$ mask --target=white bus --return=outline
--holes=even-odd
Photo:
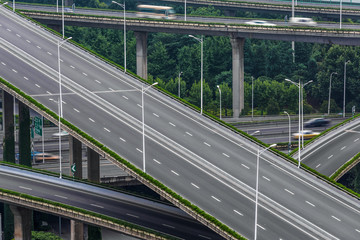
[[[144,5],[138,5],[137,8],[138,8],[137,17],[147,18],[164,19],[176,19],[175,12],[173,8],[172,7],[164,6]]]

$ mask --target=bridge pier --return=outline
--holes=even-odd
[[[135,31],[134,34],[136,38],[136,61],[137,75],[145,79],[147,79],[147,32],[143,32]]]
[[[245,38],[236,37],[231,34],[230,39],[232,47],[232,67],[233,75],[232,84],[233,104],[232,102],[233,108],[233,118],[238,118],[244,108],[244,48]]]
[[[29,209],[21,207],[10,205],[10,208],[14,216],[14,239],[17,240],[31,240],[32,220],[32,211]]]
[[[73,176],[77,178],[82,179],[83,176],[82,171],[82,143],[77,139],[70,135],[69,136],[69,157],[70,159],[69,164],[70,162],[69,174],[70,176],[73,174]],[[71,167],[74,163],[76,167],[76,170],[74,174],[73,172],[72,174]]]
[[[31,140],[29,128],[30,128],[30,111],[28,106],[27,106],[23,103],[19,101],[18,100],[19,118],[19,136],[18,140],[19,144],[19,164],[25,165],[31,167],[32,163],[31,162]]]
[[[3,91],[3,117],[4,121],[3,125],[4,129],[3,150],[3,157],[4,161],[15,163],[15,153],[14,122],[14,99],[12,95],[11,95],[5,91]]]
[[[100,161],[99,154],[92,149],[88,147],[87,150],[87,175],[88,180],[94,182],[99,183],[100,181]]]

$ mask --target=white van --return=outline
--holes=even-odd
[[[289,20],[289,24],[295,26],[309,26],[313,27],[317,26],[317,23],[311,18],[294,17],[291,17]]]

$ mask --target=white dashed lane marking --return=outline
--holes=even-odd
[[[319,164],[314,168],[317,168],[321,166],[321,164]]]
[[[338,218],[332,215],[332,219],[333,218],[338,221],[340,222],[341,220]]]
[[[15,35],[20,38],[21,38],[21,35],[17,34]]]
[[[0,63],[5,66],[6,66],[6,63],[2,62]]]
[[[359,234],[360,232],[360,230],[356,229],[355,229]]]
[[[16,73],[17,73],[17,70],[13,69],[11,70]]]
[[[243,214],[236,210],[233,210],[235,213],[241,216],[243,216]]]
[[[100,84],[102,83],[98,80],[95,80],[95,83],[96,81],[99,85]]]
[[[126,213],[128,214],[125,215],[130,216],[135,218],[139,218],[139,216],[131,214]]]
[[[128,100],[128,97],[124,96],[121,96],[125,99]]]
[[[294,193],[287,189],[284,189],[284,190],[292,195],[294,195]]]
[[[31,192],[32,188],[25,187],[23,186],[19,186],[19,188],[27,190],[30,190]]]
[[[222,201],[214,196],[211,196],[212,198],[219,202],[220,202]]]
[[[68,199],[68,197],[59,195],[53,195],[59,198],[66,199]]]
[[[175,227],[170,225],[165,224],[161,224],[164,226],[170,228],[175,229]]]
[[[139,104],[136,105],[141,108],[143,107]]]
[[[46,52],[50,55],[52,55],[52,53],[50,52]]]
[[[333,157],[333,155],[331,155],[327,158],[329,159]]]
[[[105,131],[110,132],[111,132],[109,129],[105,128],[104,129]]]
[[[358,138],[353,141],[356,142],[360,139]]]
[[[85,72],[81,73],[85,76],[88,76]]]
[[[200,187],[193,183],[191,183],[191,185],[198,189],[200,188]]]
[[[69,66],[74,69],[75,69],[75,67],[71,65]]]
[[[119,139],[124,142],[126,142],[126,140],[120,137]]]
[[[204,143],[205,145],[209,147],[211,147],[211,145],[209,143],[205,142]]]
[[[26,42],[31,43],[31,41],[30,40],[26,40]]]
[[[153,113],[154,116],[159,118],[159,115],[155,113]]]
[[[222,153],[224,156],[229,158],[230,156],[225,153]]]
[[[171,122],[169,122],[170,125],[174,127],[176,127],[176,125]]]
[[[24,76],[25,81],[26,80],[30,80],[28,78]]]
[[[7,29],[7,31],[11,32],[11,29]]]
[[[340,149],[343,150],[347,147],[345,146],[344,146]]]
[[[36,47],[39,49],[41,49],[41,47],[39,46]]]
[[[46,91],[47,94],[52,95],[52,93],[48,91]]]
[[[314,207],[316,206],[312,203],[308,201],[306,201],[306,203],[313,207]]]
[[[258,224],[257,226],[263,230],[265,231],[266,229],[260,225]]]
[[[135,149],[140,152],[141,154],[142,152],[143,151],[138,148]]]
[[[270,181],[272,181],[270,179],[264,176],[262,176],[265,180]]]
[[[251,169],[249,167],[244,164],[241,164],[244,168],[249,169]]]
[[[96,121],[91,118],[88,119],[92,122],[94,122]]]
[[[176,172],[172,170],[171,171],[172,173],[178,176],[180,175]]]
[[[204,236],[199,234],[198,236],[205,239],[212,239],[210,237]]]
[[[114,89],[110,88],[109,89],[110,91],[114,91]]]
[[[40,88],[40,85],[36,84],[34,85],[39,88]]]
[[[186,133],[187,135],[192,136],[193,136],[191,133],[187,132]]]
[[[79,113],[80,111],[78,109],[74,108],[73,107],[74,111],[75,111]]]
[[[161,162],[155,159],[152,160],[158,164],[161,164]]]
[[[92,206],[99,208],[104,208],[104,207],[99,205],[93,204],[89,204]]]

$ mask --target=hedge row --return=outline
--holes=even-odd
[[[360,158],[360,152],[357,154],[350,160],[340,167],[330,178],[333,180],[337,178],[345,169],[356,161]]]

